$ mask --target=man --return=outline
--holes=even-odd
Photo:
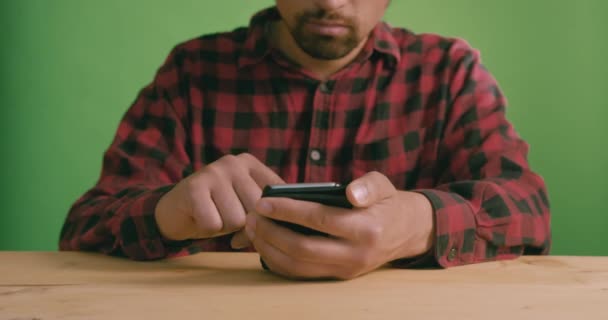
[[[271,271],[290,278],[353,278],[388,264],[400,267],[439,266],[446,267],[548,252],[550,241],[550,215],[544,181],[530,170],[526,161],[527,147],[504,117],[506,102],[491,75],[481,66],[478,54],[462,41],[431,35],[418,35],[380,22],[389,0],[324,0],[304,1],[276,0],[276,6],[256,14],[247,28],[191,40],[176,47],[151,83],[141,93],[120,124],[115,140],[106,152],[100,181],[72,207],[62,231],[60,246],[62,250],[91,250],[143,260],[178,256],[201,251],[224,250],[257,250]],[[347,194],[352,210],[284,198],[260,198],[265,184],[330,181],[348,183]],[[278,219],[321,231],[328,236],[306,236],[275,223]]]

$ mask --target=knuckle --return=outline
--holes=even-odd
[[[181,188],[183,194],[182,196],[184,200],[183,209],[185,211],[189,214],[194,221],[193,222],[199,227],[203,225],[203,221],[207,220],[205,216],[209,213],[202,212],[207,205],[206,197],[204,196],[208,191],[205,184],[201,182],[194,179],[183,180],[184,188]]]
[[[255,158],[252,154],[248,153],[244,152],[246,153],[241,153],[235,157],[238,158],[240,160],[250,160]]]
[[[252,167],[255,167],[257,160],[254,156],[249,153],[242,153],[234,157],[234,161],[231,165],[231,170],[234,172],[238,172],[238,174],[248,175]]]
[[[288,252],[289,252],[300,258],[305,259],[310,258],[314,256],[316,251],[309,241],[303,241],[288,245]]]
[[[385,176],[381,173],[378,171],[372,171],[371,170],[370,175],[373,179],[383,179]]]
[[[366,228],[362,230],[361,235],[361,240],[371,245],[375,245],[381,241],[384,233],[384,228],[379,224],[370,224],[366,226]]]
[[[377,184],[377,183],[383,176],[384,175],[377,171],[369,171],[371,172],[367,172],[364,176],[357,180],[359,181],[359,182],[367,187],[372,187]]]
[[[197,190],[201,188],[202,187],[202,183],[201,183],[203,179],[200,179],[200,174],[195,174],[183,180],[182,179],[182,184],[188,191]]]
[[[224,174],[223,164],[220,162],[215,162],[210,164],[205,167],[204,172],[208,179],[209,178],[216,179],[222,177]]]
[[[383,190],[392,192],[396,190],[393,184],[389,178],[385,175],[377,171],[373,171],[375,172],[372,172],[372,179],[374,187],[375,187],[380,190]]]
[[[194,178],[195,179],[190,179],[184,180],[184,184],[186,196],[192,203],[197,203],[195,202],[201,201],[201,194],[208,192],[205,184],[202,179],[198,179]]]
[[[213,162],[208,166],[210,167],[221,168],[223,169],[228,168],[228,169],[232,168],[239,163],[237,156],[230,154],[228,154]]]
[[[200,221],[198,224],[198,229],[199,233],[209,236],[213,236],[221,231],[223,227],[223,222],[219,219],[215,219],[211,218],[211,219],[204,217],[199,217]]]
[[[331,223],[330,218],[328,215],[317,209],[310,209],[306,215],[307,225],[316,229],[326,230],[330,225]]]
[[[222,157],[217,161],[219,161],[223,163],[232,164],[236,162],[238,162],[238,156],[232,155],[233,154],[228,154]]]
[[[235,231],[240,229],[244,227],[246,222],[246,218],[244,214],[236,214],[233,216],[229,216],[231,217],[224,218],[223,225],[223,230],[229,232]]]
[[[258,161],[256,157],[249,153],[242,153],[235,157],[235,160],[239,162],[239,164],[249,167],[252,163],[257,163]]]

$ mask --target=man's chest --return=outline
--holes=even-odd
[[[215,90],[205,90],[199,101],[195,101],[192,116],[192,133],[200,143],[194,144],[192,150],[201,166],[228,154],[251,153],[277,172],[288,182],[309,181],[328,181],[347,182],[369,171],[379,171],[388,176],[395,183],[404,187],[413,186],[421,165],[434,157],[435,136],[443,102],[439,94],[424,94],[432,91],[418,83],[400,82],[401,73],[388,73],[370,77],[350,77],[322,82],[301,78],[288,78],[272,77],[262,80],[250,80],[244,77],[234,81],[219,82]]]

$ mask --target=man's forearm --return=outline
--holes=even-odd
[[[124,256],[137,260],[151,260],[164,258],[182,249],[179,245],[168,246],[168,242],[164,241],[159,231],[154,218],[154,209],[159,200],[171,187],[163,187],[153,190],[135,189],[128,189],[111,196],[93,196],[91,191],[72,207],[61,232],[60,245],[60,250],[78,250],[95,251],[120,256]]]

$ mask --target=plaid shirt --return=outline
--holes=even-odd
[[[61,233],[60,248],[64,250],[91,250],[143,260],[177,256],[202,251],[230,251],[229,236],[203,240],[174,242],[162,238],[154,219],[155,206],[160,198],[182,179],[226,154],[251,153],[280,175],[287,182],[347,182],[374,170],[384,173],[398,189],[421,192],[429,198],[434,209],[436,228],[436,242],[431,257],[442,267],[517,257],[525,253],[548,253],[550,241],[550,214],[546,190],[542,178],[530,171],[526,158],[528,147],[505,118],[506,102],[494,79],[482,65],[478,53],[463,41],[426,34],[419,35],[381,23],[375,28],[358,58],[326,82],[315,80],[310,73],[289,61],[265,40],[267,22],[279,18],[276,9],[267,9],[254,16],[249,27],[236,29],[232,32],[204,36],[178,45],[171,53],[151,84],[143,89],[120,123],[115,139],[105,154],[101,176],[97,184],[72,206]]]

